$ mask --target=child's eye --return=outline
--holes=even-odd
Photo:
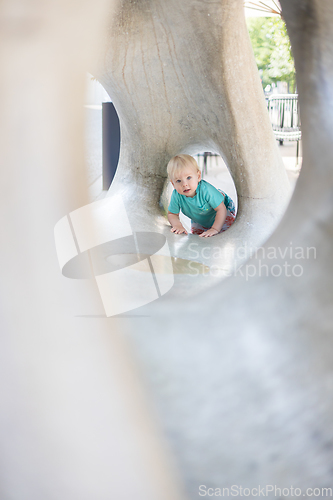
[[[180,183],[181,182],[178,178],[178,180],[176,180],[176,183]]]
[[[188,175],[187,180],[190,180],[191,178],[191,176],[189,176]]]

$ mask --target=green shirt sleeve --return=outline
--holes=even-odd
[[[168,209],[168,211],[174,214],[179,214],[180,210],[180,207],[177,195],[178,194],[176,190],[174,190],[171,197],[170,203]]]
[[[205,191],[205,198],[206,200],[214,210],[216,208],[223,202],[224,202],[224,195],[218,190],[215,187],[208,183],[204,183]]]

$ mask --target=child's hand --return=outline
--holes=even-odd
[[[210,237],[215,235],[219,233],[218,232],[215,228],[211,228],[207,230],[206,231],[199,235],[199,237]]]
[[[185,233],[186,235],[188,234],[184,227],[180,224],[176,226],[174,226],[171,228],[171,232],[175,232],[173,233],[180,234]]]

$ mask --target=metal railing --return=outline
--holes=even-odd
[[[203,158],[202,167],[202,177],[203,179],[204,175],[208,173],[208,160],[209,158],[211,163],[211,157],[215,157],[216,161],[216,165],[218,165],[218,159],[219,155],[211,152],[205,152],[201,153],[198,153],[196,154],[199,167],[200,167],[200,160],[201,156]]]
[[[297,163],[298,165],[299,151],[299,142],[301,139],[300,118],[299,113],[298,98],[298,94],[276,94],[269,97],[267,104],[270,119],[275,137],[282,146],[284,141],[297,141]]]

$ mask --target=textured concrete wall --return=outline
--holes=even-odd
[[[171,474],[143,393],[139,375],[133,364],[127,347],[114,329],[111,335],[103,318],[90,319],[88,312],[98,306],[92,285],[65,279],[59,271],[53,233],[55,224],[70,211],[88,203],[84,163],[84,100],[86,69],[92,67],[99,42],[114,5],[102,0],[10,1],[0,2],[0,46],[1,78],[0,149],[1,159],[0,180],[1,248],[0,315],[0,500],[74,500],[109,499],[172,500],[179,497],[175,481]]]
[[[108,498],[176,499],[180,496],[155,433],[139,380],[126,347],[115,333],[122,319],[86,318],[96,305],[92,287],[64,279],[59,272],[54,249],[53,227],[62,216],[87,203],[83,163],[83,101],[85,70],[91,64],[99,47],[93,42],[107,20],[108,2],[2,2],[1,7],[1,143],[1,334],[0,364],[1,410],[1,499],[103,499]],[[261,258],[268,267],[301,264],[289,249],[315,247],[317,258],[301,259],[303,275],[235,277],[187,302],[171,296],[161,299],[141,317],[127,320],[128,332],[145,373],[155,405],[190,498],[198,498],[198,485],[213,487],[273,485],[280,487],[332,487],[332,291],[331,264],[332,246],[332,174],[333,142],[332,111],[333,12],[330,0],[281,0],[295,55],[301,107],[304,147],[303,169],[288,211],[264,249],[276,248],[277,259]],[[259,83],[253,79],[253,92],[242,108],[238,91],[231,95],[230,78],[236,64],[237,74],[255,78],[253,60],[248,58],[240,2],[167,2],[168,14],[160,2],[123,3],[112,23],[111,41],[121,41],[122,52],[107,53],[108,84],[119,109],[125,146],[116,186],[126,200],[140,188],[142,224],[134,217],[134,225],[159,229],[156,204],[163,186],[164,162],[180,148],[187,151],[213,146],[226,157],[240,194],[241,216],[260,212],[260,206],[249,200],[256,191],[274,210],[285,182],[269,138],[260,146],[263,106],[259,99]],[[221,56],[224,64],[220,74],[211,63]],[[253,139],[247,121],[252,109],[256,119],[252,122]],[[259,259],[251,259],[251,271],[260,269]],[[169,127],[171,110],[178,122]],[[177,66],[175,59],[181,52],[185,59]],[[243,236],[240,222],[233,230]],[[145,64],[145,53],[155,65]],[[161,88],[152,92],[151,81]],[[228,37],[222,26],[231,26]]]
[[[173,155],[181,152],[216,151],[225,159],[236,186],[239,204],[237,223],[220,241],[220,245],[237,244],[248,241],[253,245],[263,241],[273,230],[289,199],[289,184],[272,132],[245,22],[242,0],[207,1],[185,0],[180,3],[174,0],[136,2],[127,0],[120,3],[109,33],[106,53],[101,56],[99,78],[111,97],[119,114],[121,126],[121,156],[116,177],[109,195],[120,191],[132,217],[132,225],[137,230],[163,230],[166,222],[158,218],[159,212],[158,204],[166,178],[166,164]],[[186,243],[181,253],[176,256],[186,256]],[[167,235],[171,245],[178,239]]]
[[[333,52],[333,9],[330,0],[282,1],[282,6],[294,51],[300,100],[304,150],[303,166],[293,197],[285,215],[274,234],[265,244],[262,253],[248,261],[243,271],[249,274],[236,276],[196,298],[178,303],[174,300],[161,299],[159,306],[150,311],[155,318],[142,324],[140,337],[130,332],[137,346],[139,356],[146,368],[161,417],[187,483],[191,498],[198,498],[199,484],[215,487],[274,485],[280,488],[300,487],[304,495],[307,488],[332,487],[333,453],[332,361],[333,287],[331,267],[332,243],[332,188],[333,128],[332,124]]]

